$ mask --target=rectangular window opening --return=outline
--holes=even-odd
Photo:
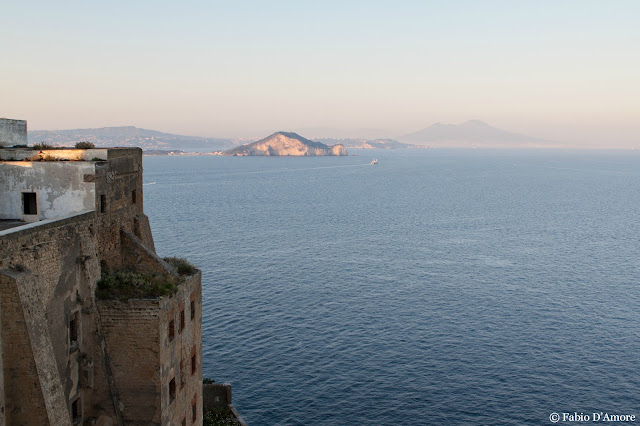
[[[22,192],[23,200],[23,214],[28,215],[37,215],[37,200],[36,193],[32,192]]]
[[[180,315],[180,331],[182,331],[185,327],[185,314],[184,310],[181,310]]]
[[[72,420],[74,424],[80,424],[82,419],[81,404],[81,402],[80,397],[72,402],[71,407]]]
[[[137,202],[137,190],[134,189],[132,192],[132,204],[136,204]]]
[[[79,348],[79,333],[80,323],[79,312],[75,312],[71,317],[69,323],[69,341],[70,351],[73,351]]]
[[[101,213],[105,213],[106,211],[106,195],[102,194],[104,195],[100,195],[100,211]]]
[[[197,356],[198,355],[194,354],[191,359],[191,375],[193,375],[196,373],[197,369]]]
[[[179,369],[180,385],[181,389],[184,388],[185,384],[185,380],[184,361],[182,360],[181,359]]]
[[[194,400],[192,404],[192,423],[195,423],[197,420],[197,393],[194,397]]]
[[[174,340],[175,334],[175,321],[173,320],[172,319],[169,323],[168,337],[170,342]]]
[[[176,382],[174,377],[169,383],[169,398],[171,404],[175,399],[176,397]]]
[[[187,422],[186,417],[182,419],[181,426],[186,426],[187,424]]]
[[[195,319],[195,301],[191,301],[190,304],[190,319],[193,320]]]

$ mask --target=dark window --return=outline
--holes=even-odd
[[[169,383],[169,393],[170,403],[171,403],[175,400],[176,396],[176,382],[174,377]]]
[[[191,375],[193,375],[196,373],[197,369],[197,356],[198,355],[194,354],[191,359]]]
[[[100,211],[101,213],[105,213],[106,209],[106,195],[102,194],[104,195],[100,195]]]
[[[81,404],[80,397],[72,402],[71,407],[72,420],[74,424],[78,424],[81,422],[82,416],[81,408]]]
[[[182,388],[184,388],[185,382],[184,378],[185,374],[184,369],[184,361],[182,360],[181,359],[179,368],[180,386]]]
[[[190,304],[190,316],[191,320],[194,320],[195,318],[195,301],[191,301]]]
[[[170,342],[174,340],[175,334],[175,321],[173,320],[172,319],[169,323],[168,337]]]
[[[37,204],[36,193],[30,192],[22,192],[23,198],[23,213],[26,215],[37,215]]]
[[[79,348],[79,326],[80,328],[79,320],[80,320],[78,311],[71,316],[69,323],[69,339],[70,351],[73,351]]]
[[[194,400],[192,403],[192,423],[195,423],[197,420],[197,395],[198,394],[194,395]]]
[[[136,204],[137,202],[137,192],[138,191],[134,190],[132,192],[132,204]]]
[[[180,331],[182,331],[185,327],[185,314],[184,310],[181,310],[180,315]]]
[[[183,418],[181,424],[182,426],[186,426],[187,424],[186,418],[187,417]]]

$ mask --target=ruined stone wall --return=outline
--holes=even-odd
[[[78,214],[0,231],[0,365],[4,394],[0,391],[0,401],[7,424],[65,425],[84,421],[101,426],[121,424],[183,424],[202,424],[202,328],[201,273],[185,278],[175,295],[153,300],[95,301],[95,288],[102,270],[125,266],[147,271],[176,272],[156,255],[148,219],[143,213],[142,174],[142,153],[140,149],[109,149],[106,162],[78,163],[24,163],[43,170],[51,168],[71,175],[71,181],[90,180],[93,187],[90,212]],[[169,339],[169,321],[175,325],[173,338]],[[171,392],[169,383],[173,378],[176,392]],[[73,411],[79,412],[79,416],[73,420]]]
[[[155,252],[154,244],[148,219],[143,210],[142,159],[142,150],[138,148],[108,149],[108,162],[96,164],[96,198],[95,205],[99,230],[98,241],[101,258],[104,262],[104,266],[110,269],[122,267],[121,251],[119,233],[123,230],[131,233],[140,238],[146,247]]]
[[[2,314],[3,352],[3,369],[5,396],[5,402],[3,408],[7,424],[29,424],[30,418],[36,423],[47,425],[48,420],[44,402],[44,396],[38,380],[38,375],[27,330],[17,286],[14,277],[0,273],[0,298]]]
[[[6,426],[5,415],[5,407],[4,376],[4,371],[3,352],[2,321],[2,295],[0,294],[0,384],[3,384],[0,387],[0,426]],[[2,291],[2,286],[0,283],[0,292]]]
[[[159,370],[160,356],[159,325],[159,300],[147,300],[137,299],[124,302],[118,301],[97,301],[106,341],[106,347],[113,367],[114,381],[120,401],[123,420],[126,425],[159,425],[161,421],[161,401],[160,397],[161,387]]]
[[[27,124],[26,120],[20,120],[0,118],[0,146],[23,145],[27,145]]]
[[[62,425],[71,423],[71,404],[78,399],[81,417],[102,422],[110,422],[117,418],[110,393],[100,336],[98,332],[94,299],[95,285],[100,273],[95,238],[94,213],[87,213],[33,227],[16,228],[1,232],[0,238],[0,267],[3,313],[2,331],[5,338],[9,330],[15,330],[12,338],[17,342],[2,344],[6,410],[16,415],[25,412],[24,424],[31,424],[32,410],[26,401],[22,383],[30,383],[31,392],[38,389],[42,394],[42,402],[37,406],[46,408],[47,421],[38,424]],[[77,335],[74,345],[70,338],[72,318],[76,320]],[[15,356],[12,348],[22,347],[19,356]],[[20,383],[15,386],[6,385],[16,380]],[[23,324],[19,330],[15,331],[16,324]],[[35,373],[29,366],[36,366]],[[39,401],[35,397],[27,401]],[[22,421],[14,418],[18,425]]]
[[[163,299],[160,305],[160,334],[161,350],[162,400],[164,405],[163,416],[163,424],[173,424],[180,425],[184,418],[187,424],[202,425],[202,325],[201,272],[197,271],[195,275],[188,278],[184,283],[180,284],[178,292],[170,298]],[[176,388],[176,394],[174,399],[170,394],[170,381],[175,378]],[[192,410],[195,405],[196,421],[192,423]],[[174,329],[172,339],[170,328],[172,320]],[[192,371],[192,360],[196,368]]]
[[[169,297],[151,300],[137,299],[126,301],[101,300],[97,303],[106,340],[107,351],[111,360],[117,392],[122,403],[122,413],[124,424],[139,425],[157,424],[168,425],[180,425],[185,418],[188,424],[202,425],[202,352],[201,275],[199,271],[179,285],[177,293]],[[192,408],[196,409],[196,421],[192,422]],[[191,300],[193,304],[194,319],[191,318]],[[192,358],[195,363],[192,371]]]

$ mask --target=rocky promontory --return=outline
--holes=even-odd
[[[259,141],[239,146],[223,152],[222,155],[231,156],[344,156],[348,155],[344,145],[340,144],[329,146],[319,142],[312,141],[292,132],[277,132]]]

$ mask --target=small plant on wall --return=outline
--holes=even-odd
[[[75,144],[75,146],[76,149],[93,149],[95,148],[95,144],[91,142],[87,141],[82,141]]]

